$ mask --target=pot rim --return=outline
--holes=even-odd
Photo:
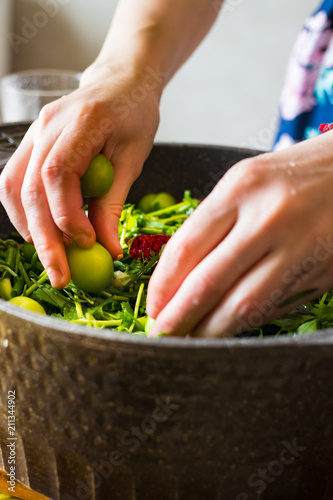
[[[31,325],[35,325],[42,329],[52,331],[55,333],[85,337],[86,340],[90,339],[99,341],[104,340],[107,342],[119,342],[119,344],[126,344],[158,348],[163,348],[178,349],[185,348],[224,349],[231,350],[237,348],[281,347],[288,348],[292,345],[297,347],[301,347],[318,345],[321,347],[325,345],[329,346],[333,345],[333,328],[324,330],[319,330],[313,333],[306,334],[284,335],[261,338],[257,337],[243,338],[228,337],[212,339],[208,338],[196,338],[170,337],[166,336],[155,338],[150,338],[125,332],[109,329],[100,329],[88,326],[71,323],[65,320],[39,314],[24,309],[0,299],[0,323],[1,321],[1,313],[8,314]]]

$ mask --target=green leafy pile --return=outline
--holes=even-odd
[[[284,334],[290,335],[293,334],[305,334],[324,329],[333,327],[333,289],[330,290],[317,299],[307,302],[279,318],[259,328],[255,329],[251,332],[251,335],[264,336],[272,335],[276,336]]]
[[[119,227],[119,235],[124,254],[120,260],[114,262],[115,279],[106,289],[101,291],[98,295],[88,294],[78,288],[71,282],[62,290],[58,290],[52,287],[45,271],[35,252],[31,258],[25,250],[27,244],[15,238],[0,241],[0,297],[6,301],[13,297],[22,295],[32,298],[41,304],[48,315],[76,323],[101,328],[110,328],[122,331],[145,335],[145,326],[147,321],[146,306],[146,299],[148,283],[153,270],[159,259],[159,255],[151,254],[150,259],[134,260],[129,253],[128,241],[139,235],[165,234],[171,237],[198,205],[200,201],[191,197],[190,192],[186,191],[182,202],[150,213],[145,213],[132,204],[125,205],[121,217]]]
[[[133,204],[124,205],[119,225],[119,235],[124,254],[120,260],[114,262],[115,280],[97,295],[88,294],[78,288],[71,282],[61,291],[52,287],[36,252],[31,256],[26,250],[26,244],[15,234],[12,239],[0,240],[0,297],[5,300],[21,295],[29,297],[40,303],[49,315],[79,324],[100,328],[108,328],[145,336],[145,327],[148,319],[146,311],[146,301],[148,282],[161,254],[151,254],[150,259],[134,260],[129,253],[129,243],[135,236],[160,234],[172,236],[199,204],[199,200],[192,198],[190,192],[186,191],[182,202],[150,213],[145,213]],[[305,334],[333,326],[333,289],[317,299],[306,303],[285,315],[264,326],[244,333],[238,336],[275,336],[283,334]]]

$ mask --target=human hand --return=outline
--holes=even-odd
[[[159,121],[159,95],[155,84],[146,89],[143,99],[132,99],[137,90],[142,98],[142,75],[118,65],[115,71],[97,65],[89,68],[83,75],[80,89],[67,96],[44,107],[38,118],[29,129],[18,149],[9,161],[0,178],[0,198],[13,224],[25,240],[33,243],[54,287],[61,288],[68,283],[70,276],[65,250],[64,240],[69,238],[84,248],[92,246],[96,239],[108,249],[115,259],[122,252],[118,236],[118,220],[129,189],[140,173],[144,162],[150,151]],[[111,161],[114,168],[114,181],[110,192],[98,199],[91,199],[89,205],[89,220],[85,215],[80,187],[80,178],[84,173],[92,157],[101,151]]]
[[[230,336],[259,326],[328,290],[333,284],[333,131],[322,136],[309,140],[283,151],[266,154],[240,162],[227,172],[214,189],[166,245],[158,265],[151,278],[148,290],[147,311],[156,321],[149,335],[154,336],[163,332],[173,335],[190,335],[194,337],[213,337]]]

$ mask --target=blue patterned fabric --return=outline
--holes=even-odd
[[[283,149],[303,140],[319,134],[319,127],[321,123],[333,122],[333,0],[325,0],[321,5],[307,20],[294,46],[287,70],[280,101],[280,124],[275,144],[273,149]]]

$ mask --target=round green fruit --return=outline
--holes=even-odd
[[[144,195],[140,200],[137,205],[137,207],[145,213],[149,213],[152,209],[151,208],[157,194],[151,193]]]
[[[81,248],[73,242],[67,247],[66,252],[72,281],[77,287],[88,293],[92,293],[96,294],[103,289],[107,287],[113,278],[114,267],[112,258],[110,254],[103,246],[96,242],[91,248],[87,249]]]
[[[106,194],[110,189],[113,183],[114,175],[113,167],[110,161],[102,154],[97,154],[91,161],[87,169],[81,179],[81,191],[83,197],[100,197]]]
[[[27,309],[36,313],[43,314],[45,315],[46,313],[43,307],[36,301],[28,297],[22,296],[17,296],[12,298],[7,302],[9,302],[19,307]]]
[[[151,209],[150,211],[155,211],[163,209],[173,205],[177,203],[174,197],[170,194],[166,192],[161,192],[157,194],[152,202]]]

